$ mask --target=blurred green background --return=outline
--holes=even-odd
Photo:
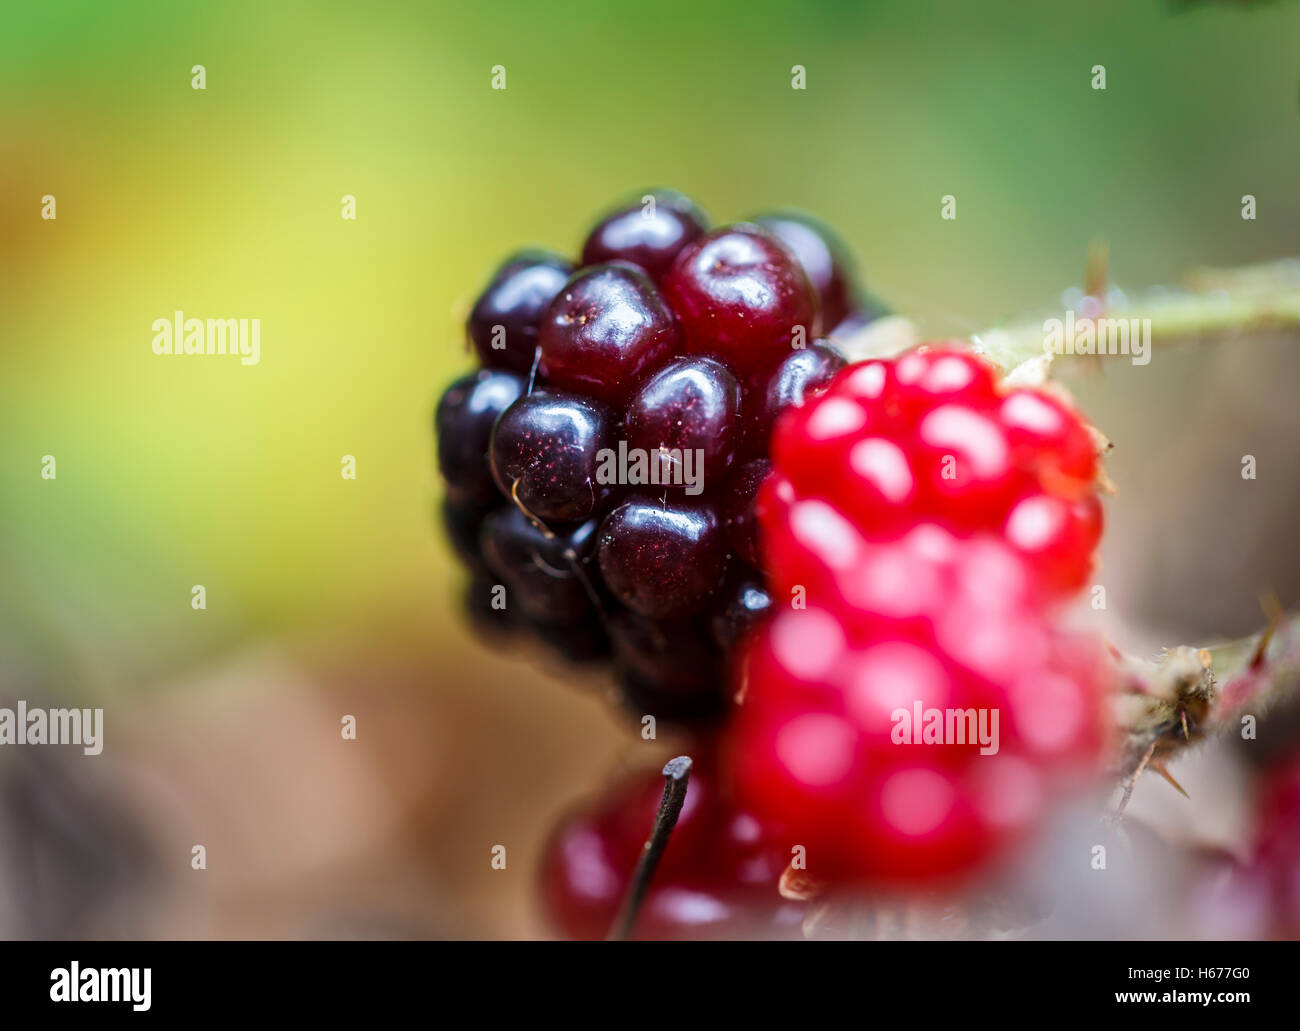
[[[1127,289],[1168,281],[1193,264],[1233,264],[1300,251],[1300,5],[1097,0],[1077,3],[761,2],[621,4],[225,2],[8,5],[0,16],[0,638],[7,692],[87,698],[146,695],[247,648],[287,641],[331,641],[363,669],[407,656],[412,677],[440,690],[452,669],[495,670],[458,619],[458,574],[436,528],[431,410],[442,385],[469,364],[460,320],[493,263],[525,243],[574,252],[594,216],[611,201],[660,183],[691,194],[720,222],[778,205],[804,208],[834,225],[855,249],[871,291],[933,333],[964,333],[1051,302],[1079,278],[1089,240],[1109,240],[1114,278]],[[262,362],[154,356],[151,322],[178,309],[199,317],[260,317]],[[191,584],[207,586],[208,610],[190,609]],[[939,219],[943,194],[957,196],[957,221]],[[1258,197],[1258,220],[1240,219],[1244,193]],[[342,455],[357,456],[357,481],[340,478]],[[357,221],[340,218],[342,195],[357,197]],[[43,195],[57,197],[57,221],[40,219]],[[58,480],[40,478],[44,454],[57,457]],[[792,65],[806,66],[807,90],[791,90]],[[207,90],[191,89],[192,65],[206,66]],[[1106,66],[1107,90],[1090,88],[1093,65]],[[489,88],[496,64],[507,68],[507,90]]]

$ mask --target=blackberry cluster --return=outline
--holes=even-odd
[[[526,251],[502,264],[472,309],[467,332],[483,367],[451,384],[436,415],[449,532],[473,574],[472,597],[491,626],[523,626],[573,659],[612,659],[624,700],[636,713],[700,723],[740,701],[725,734],[694,741],[699,772],[638,928],[656,937],[792,932],[803,914],[776,890],[795,844],[814,879],[833,884],[934,884],[971,875],[1040,822],[1059,783],[1087,772],[1103,748],[1105,658],[1092,641],[1060,631],[1054,614],[1088,579],[1102,524],[1095,443],[1086,424],[1064,403],[1043,390],[1007,389],[978,357],[942,343],[850,366],[822,333],[845,334],[869,320],[832,235],[801,215],[776,215],[710,230],[698,207],[665,190],[602,219],[584,242],[580,269],[553,253]],[[657,774],[624,783],[560,825],[544,858],[545,896],[558,925],[579,938],[603,935],[623,895],[661,787]]]
[[[866,322],[843,250],[827,229],[799,214],[777,214],[711,230],[702,211],[681,194],[660,189],[600,220],[583,243],[579,268],[557,253],[525,250],[502,263],[472,307],[466,330],[481,367],[451,384],[439,403],[435,419],[448,532],[471,573],[470,606],[482,622],[496,629],[525,629],[572,660],[612,660],[624,699],[634,711],[677,721],[705,720],[723,711],[727,688],[726,654],[770,606],[756,536],[754,498],[767,473],[769,433],[778,414],[828,382],[845,363],[822,329]]]

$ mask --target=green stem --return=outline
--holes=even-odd
[[[1150,320],[1150,343],[1159,347],[1188,343],[1216,344],[1263,333],[1300,333],[1300,259],[1292,258],[1233,269],[1198,269],[1188,275],[1181,287],[1157,289],[1109,306],[1102,301],[1097,315],[1129,320]],[[1044,363],[1044,322],[1027,320],[1007,327],[996,327],[973,337],[977,347],[1009,373],[1019,370],[1029,371],[1033,363],[1050,364],[1063,360],[1074,361],[1095,360],[1106,355],[1052,355]]]

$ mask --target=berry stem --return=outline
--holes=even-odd
[[[1238,726],[1241,715],[1248,712],[1261,713],[1282,702],[1296,698],[1300,679],[1300,613],[1284,613],[1271,596],[1264,601],[1269,620],[1262,630],[1243,639],[1209,646],[1205,649],[1208,653],[1217,688],[1215,705],[1210,714],[1211,721],[1218,727]]]
[[[1264,601],[1269,620],[1263,630],[1241,639],[1200,648],[1187,647],[1171,649],[1157,662],[1119,653],[1117,692],[1141,699],[1148,722],[1160,723],[1160,729],[1127,726],[1125,755],[1120,764],[1123,792],[1116,816],[1121,815],[1135,783],[1144,770],[1151,767],[1173,783],[1163,766],[1204,737],[1238,727],[1243,714],[1259,716],[1281,703],[1300,696],[1300,613],[1284,614],[1275,599]],[[1188,712],[1202,704],[1196,728],[1188,729]]]
[[[1196,269],[1184,276],[1182,286],[1149,291],[1112,307],[1105,287],[1104,257],[1100,268],[1090,267],[1087,289],[1100,305],[1095,317],[1111,317],[1128,320],[1150,319],[1151,343],[1160,347],[1184,343],[1217,344],[1254,335],[1274,333],[1294,335],[1300,331],[1300,263],[1294,258],[1230,269]],[[1010,373],[1043,357],[1043,321],[1030,321],[980,334],[981,347]]]
[[[1151,343],[1157,347],[1186,343],[1217,344],[1263,334],[1300,335],[1300,260],[1294,257],[1236,268],[1191,270],[1179,286],[1156,288],[1122,301],[1122,308],[1109,303],[1105,286],[1105,258],[1096,250],[1090,253],[1084,288],[1097,303],[1091,318],[1151,319]],[[979,331],[971,338],[977,350],[1001,367],[1011,382],[1035,385],[1050,377],[1052,361],[1044,353],[1044,325],[1041,316]],[[919,344],[924,338],[917,326],[904,318],[896,316],[876,320],[853,335],[836,342],[850,360],[893,357]],[[1071,362],[1099,360],[1098,356],[1080,355],[1059,358]],[[1044,310],[1043,314],[1060,318],[1060,308]]]
[[[678,756],[664,765],[665,788],[650,836],[646,842],[617,919],[609,935],[610,941],[623,941],[629,938],[651,878],[666,847],[686,797],[692,764],[690,756]]]

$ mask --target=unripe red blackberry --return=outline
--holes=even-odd
[[[757,511],[775,618],[752,641],[739,667],[738,694],[744,698],[732,736],[732,756],[745,803],[786,826],[809,847],[809,871],[826,879],[881,884],[954,881],[975,873],[1029,834],[1062,784],[1089,774],[1102,751],[1107,658],[1094,641],[1058,632],[1052,618],[1059,602],[1087,577],[1100,528],[1095,455],[1082,447],[1088,428],[1060,402],[1034,392],[1002,392],[993,370],[971,354],[940,346],[847,367],[813,400],[782,415],[774,434],[771,471],[759,492]]]
[[[795,495],[827,500],[860,534],[893,535],[920,521],[934,521],[962,534],[991,533],[1008,541],[1024,555],[1043,580],[1064,595],[1086,583],[1103,523],[1096,493],[1097,455],[1087,425],[1055,398],[1038,391],[1000,391],[993,368],[974,355],[941,345],[912,351],[893,362],[868,361],[840,371],[817,403],[801,406],[777,423],[772,446],[773,460]],[[775,511],[773,532],[783,533],[784,514]]]
[[[736,806],[724,795],[713,759],[707,751],[697,754],[683,808],[635,924],[632,937],[642,939],[798,938],[806,905],[782,899],[776,887],[789,859],[790,847],[781,831]],[[547,915],[556,931],[568,938],[603,939],[611,928],[654,819],[664,785],[656,770],[628,775],[593,803],[570,814],[554,831],[542,859],[542,895]]]

